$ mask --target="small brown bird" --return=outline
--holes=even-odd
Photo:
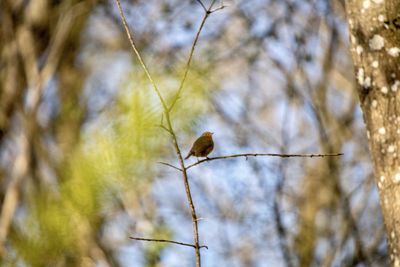
[[[190,151],[186,157],[185,160],[189,158],[190,156],[201,157],[207,157],[209,153],[213,150],[214,147],[214,143],[212,137],[213,133],[211,132],[204,132],[194,143]]]

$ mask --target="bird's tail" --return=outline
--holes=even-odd
[[[193,155],[192,151],[191,150],[185,158],[185,160],[189,159],[189,157]]]

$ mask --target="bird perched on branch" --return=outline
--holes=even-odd
[[[213,133],[211,132],[204,132],[194,143],[188,154],[185,158],[185,160],[187,159],[191,156],[200,157],[207,157],[209,153],[213,150],[214,146],[214,143],[212,137]]]

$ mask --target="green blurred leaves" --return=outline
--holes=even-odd
[[[157,162],[166,157],[175,158],[168,133],[159,126],[163,122],[161,106],[144,76],[135,71],[119,92],[117,98],[109,107],[87,126],[87,130],[82,134],[80,143],[59,167],[55,185],[39,189],[30,195],[30,200],[14,226],[11,240],[17,256],[30,266],[80,266],[89,256],[95,263],[98,259],[93,254],[93,249],[103,247],[103,235],[104,225],[118,213],[129,214],[129,224],[142,220],[149,220],[152,229],[135,229],[143,236],[158,238],[171,238],[171,232],[162,220],[158,220],[157,206],[151,192],[153,182],[156,176],[163,176],[165,168],[161,168],[161,173],[157,173]],[[207,92],[208,85],[201,76],[189,75],[185,89],[173,112],[173,122],[179,136],[190,130],[192,123],[197,116],[208,111]],[[177,73],[157,74],[156,78],[167,99],[171,99],[177,84],[177,76],[183,71],[178,68]],[[157,266],[163,249],[168,244],[150,243],[145,245],[146,266]],[[130,233],[126,231],[126,237],[127,241]],[[183,151],[189,148],[183,145]]]

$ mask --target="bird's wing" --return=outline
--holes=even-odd
[[[198,153],[204,154],[204,153],[208,154],[213,148],[214,144],[212,140],[204,140],[200,143],[202,143],[201,147],[201,151],[198,151]]]
[[[208,145],[204,152],[205,154],[209,154],[213,149],[214,148],[214,144],[212,141],[211,144]]]

